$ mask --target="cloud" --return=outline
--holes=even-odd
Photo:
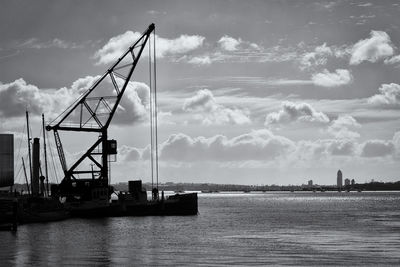
[[[336,71],[332,73],[325,69],[323,72],[314,74],[312,76],[312,80],[315,85],[325,87],[336,87],[344,85],[346,85],[352,82],[352,76],[349,70],[343,69],[336,69]]]
[[[300,68],[303,69],[309,69],[315,66],[325,65],[327,63],[328,57],[332,56],[334,54],[331,48],[324,43],[324,44],[315,48],[314,51],[306,53],[303,55],[300,61]]]
[[[305,85],[312,85],[324,87],[337,87],[349,84],[354,80],[349,70],[342,69],[338,69],[332,73],[325,69],[321,72],[313,74],[311,79],[304,80],[300,79],[289,79],[285,78],[279,79],[266,79],[258,77],[253,77],[256,78],[251,81],[256,83],[261,85],[280,86]]]
[[[354,164],[365,164],[365,158],[374,158],[392,156],[396,160],[396,154],[400,155],[400,132],[395,133],[392,140],[370,140],[360,143],[353,139],[326,139],[294,141],[282,136],[277,135],[266,129],[260,129],[229,138],[223,135],[216,135],[209,137],[192,137],[182,133],[173,134],[160,144],[160,161],[168,164],[190,164],[187,166],[195,166],[192,164],[199,164],[203,167],[206,162],[217,164],[221,167],[228,166],[227,163],[231,163],[240,168],[247,168],[252,165],[259,166],[279,166],[292,168],[310,166],[317,164],[324,164],[329,167],[335,162],[343,163],[343,157],[347,157]],[[149,160],[149,145],[142,149],[122,146],[119,151],[124,162],[141,161]]]
[[[83,46],[78,45],[75,43],[67,41],[57,38],[55,38],[52,40],[44,42],[39,40],[36,38],[32,38],[27,40],[22,43],[17,45],[17,47],[23,48],[38,49],[53,48],[70,49],[74,49],[82,47]]]
[[[199,109],[211,111],[215,108],[216,104],[216,103],[215,99],[211,91],[207,89],[202,89],[197,92],[195,96],[192,97],[185,100],[183,107],[184,110],[195,110]]]
[[[248,41],[245,41],[240,38],[236,39],[227,35],[225,35],[219,39],[218,43],[222,51],[232,52],[259,51],[263,50],[263,48],[255,43],[252,43]]]
[[[122,146],[118,148],[118,154],[121,158],[121,161],[125,163],[134,161],[138,161],[144,158],[142,158],[143,151],[139,149],[133,147],[125,146],[127,145],[122,145]]]
[[[287,60],[284,55],[280,54],[279,57],[274,55],[270,52],[265,51],[265,49],[258,44],[245,41],[240,38],[236,39],[227,35],[225,35],[219,39],[217,43],[218,46],[212,51],[208,51],[200,55],[186,55],[182,57],[177,60],[179,62],[185,62],[191,64],[202,66],[211,64],[214,62],[246,62],[257,61],[261,62],[266,61],[282,61]]]
[[[358,25],[362,25],[366,24],[369,20],[374,18],[377,16],[373,14],[374,15],[367,15],[363,14],[359,16],[353,16],[355,15],[350,16],[350,19],[355,20],[355,24]]]
[[[156,54],[157,57],[162,58],[171,55],[181,55],[199,48],[202,46],[205,39],[206,38],[198,35],[182,35],[177,38],[173,39],[169,39],[157,36],[156,34],[156,43],[157,47]],[[94,58],[97,60],[97,64],[107,64],[114,61],[124,53],[129,47],[135,41],[141,36],[141,33],[137,32],[128,31],[123,34],[113,37],[100,49],[95,53]],[[146,55],[147,50],[143,51]]]
[[[165,160],[182,161],[215,161],[219,162],[228,161],[235,161],[252,160],[267,161],[272,160],[280,156],[285,156],[285,154],[294,149],[294,143],[290,140],[280,136],[276,136],[269,131],[264,129],[264,130],[253,131],[230,139],[222,135],[217,135],[209,138],[201,137],[193,138],[184,134],[175,134],[170,136],[166,141],[161,144],[161,159]]]
[[[321,112],[316,111],[310,104],[306,103],[296,103],[287,101],[282,103],[281,109],[277,112],[273,112],[267,115],[265,122],[265,125],[280,124],[285,124],[295,122],[318,123],[328,123],[329,119],[327,115]]]
[[[299,57],[295,47],[283,47],[278,45],[273,47],[265,48],[258,44],[243,40],[241,38],[237,39],[224,35],[217,43],[217,47],[208,51],[204,51],[200,54],[192,53],[192,55],[184,55],[175,60],[175,62],[183,62],[200,66],[207,66],[213,63],[238,63],[257,62],[261,63],[270,62],[285,62],[297,59]]]
[[[352,156],[356,155],[357,151],[357,144],[353,140],[345,139],[319,139],[317,140],[301,140],[296,143],[296,150],[290,157],[294,160],[294,164],[297,164],[297,161],[302,162],[313,162],[323,160],[332,159],[332,157],[341,156]]]
[[[214,96],[210,90],[206,89],[201,89],[192,97],[188,98],[184,101],[183,108],[186,111],[197,112],[197,119],[201,120],[203,124],[209,125],[214,124],[245,124],[250,123],[250,119],[247,111],[239,109],[234,108],[234,109],[226,107],[220,104],[218,104]]]
[[[400,63],[400,55],[395,55],[397,56],[394,56],[390,58],[385,59],[384,62],[386,64],[396,64]]]
[[[222,49],[228,51],[234,51],[238,50],[239,45],[243,42],[242,41],[240,38],[238,39],[225,35],[226,36],[221,37],[219,41],[218,42]]]
[[[372,3],[367,2],[365,3],[361,3],[356,6],[363,7],[369,7],[373,5]]]
[[[324,2],[316,2],[315,5],[320,9],[325,9],[329,11],[332,11],[333,8],[339,4],[339,2],[335,1],[326,2],[328,1]]]
[[[279,86],[283,86],[300,85],[312,85],[313,83],[313,81],[309,80],[300,80],[282,79],[278,79],[276,80],[269,80],[261,82],[259,83],[264,83],[268,85]]]
[[[368,99],[368,103],[378,106],[400,106],[400,85],[395,83],[390,83],[392,84],[382,84],[380,88],[379,89],[380,94],[377,94],[369,98]]]
[[[0,106],[0,116],[9,118],[21,116],[25,114],[25,110],[29,110],[33,114],[47,113],[54,114],[62,111],[61,109],[66,107],[68,103],[70,103],[78,97],[78,92],[79,88],[77,84],[73,89],[62,88],[55,90],[48,90],[40,89],[36,86],[28,83],[23,79],[21,78],[10,83],[0,84],[0,98],[2,103]]]
[[[340,115],[336,120],[332,121],[331,125],[328,128],[327,132],[331,135],[338,139],[352,139],[360,137],[359,133],[354,130],[361,127],[361,126],[356,120],[356,119],[349,115]]]
[[[165,15],[168,13],[165,11],[161,11],[163,12],[155,10],[154,10],[150,10],[145,13],[155,16],[158,15]]]
[[[200,65],[209,65],[211,64],[213,60],[209,57],[211,56],[196,56],[191,58],[187,61],[189,64]]]
[[[395,149],[395,147],[392,141],[376,140],[370,140],[362,144],[362,149],[361,156],[364,157],[381,157],[388,156],[394,153]]]
[[[3,102],[0,106],[0,117],[9,118],[23,116],[27,109],[33,114],[38,115],[45,112],[47,118],[54,118],[60,114],[65,110],[86,91],[87,91],[100,76],[87,76],[73,82],[69,88],[65,87],[58,89],[40,89],[36,86],[28,83],[21,78],[6,84],[0,84],[0,98]],[[124,124],[147,120],[149,97],[149,88],[146,84],[138,82],[130,82],[117,110],[118,116],[115,117],[114,121],[120,124]],[[98,87],[95,91],[95,95],[110,95],[109,91],[105,94],[104,87]],[[73,112],[68,119],[72,122],[79,122],[78,112]],[[111,82],[108,87],[112,89]]]
[[[376,62],[382,59],[392,56],[394,52],[394,49],[389,36],[386,32],[382,31],[371,31],[370,38],[361,40],[356,43],[352,48],[351,52],[350,65],[357,65],[364,61]]]
[[[139,122],[147,121],[149,114],[149,100],[150,88],[145,83],[137,82],[129,82],[127,89],[124,94],[122,98],[113,121],[119,124],[131,124]]]

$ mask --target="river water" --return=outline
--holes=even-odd
[[[178,265],[182,266],[255,265],[332,265],[365,266],[400,265],[400,192],[341,192],[303,192],[270,192],[264,193],[231,193],[199,194],[199,215],[182,217],[133,217],[90,219],[72,219],[60,222],[19,226],[17,233],[0,232],[0,266],[58,266],[62,265],[131,266],[145,265],[156,266]]]

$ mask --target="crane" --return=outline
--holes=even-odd
[[[107,70],[102,76],[95,81],[89,89],[85,92],[68,108],[63,112],[54,120],[46,126],[46,131],[53,131],[57,150],[64,176],[63,180],[56,189],[60,195],[72,192],[76,195],[78,193],[83,194],[85,185],[91,187],[100,187],[104,188],[109,186],[109,156],[117,154],[117,145],[116,140],[108,140],[108,129],[124,94],[128,86],[133,73],[151,35],[153,32],[155,40],[155,25],[151,23],[142,34]],[[59,132],[66,131],[98,133],[98,138],[86,151],[81,157],[71,164],[67,164],[65,155]],[[82,165],[85,160],[89,160],[92,167],[85,170]],[[76,179],[81,174],[88,174],[93,178],[89,179]],[[149,49],[149,56],[150,58],[151,49]],[[109,189],[106,195],[110,194]],[[96,166],[95,170],[92,166]]]

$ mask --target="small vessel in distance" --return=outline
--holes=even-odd
[[[217,190],[202,190],[201,193],[219,193],[219,191]]]

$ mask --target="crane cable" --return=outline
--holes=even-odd
[[[155,112],[155,136],[156,164],[155,162],[156,168],[156,176],[157,190],[158,188],[158,177],[159,173],[158,158],[158,125],[157,116],[158,118],[157,109],[157,96],[156,79],[157,81],[156,72],[156,36],[155,29],[154,27],[153,35],[153,39],[154,45],[153,45],[154,65],[154,102],[155,108],[154,106]]]
[[[149,85],[150,91],[149,89],[150,103],[150,138],[150,155],[151,173],[151,177],[152,191],[154,188],[154,165],[153,161],[154,157],[153,152],[154,147],[153,146],[153,103],[152,84],[152,70],[151,65],[152,67],[151,44],[151,40],[149,40]]]

